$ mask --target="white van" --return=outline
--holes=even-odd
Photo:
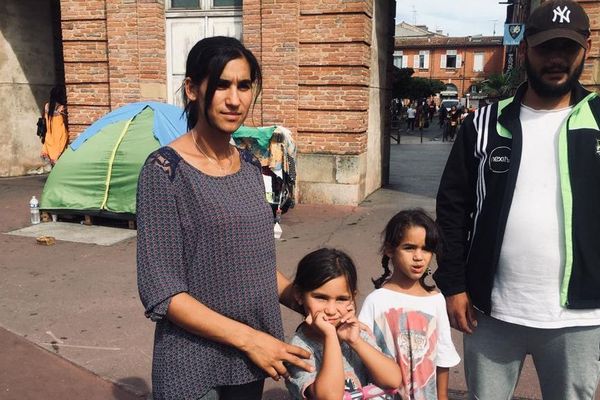
[[[451,107],[454,106],[458,107],[460,102],[459,101],[458,99],[447,98],[447,99],[442,100],[440,104],[440,108],[443,107],[445,107],[447,111],[450,111]]]

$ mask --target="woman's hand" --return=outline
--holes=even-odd
[[[311,354],[306,350],[297,346],[287,344],[261,331],[255,331],[251,341],[241,349],[253,363],[263,370],[272,378],[277,381],[282,377],[287,378],[289,375],[284,365],[284,361],[297,367],[310,372],[314,371],[314,367],[302,360],[310,358]]]

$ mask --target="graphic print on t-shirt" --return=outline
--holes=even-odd
[[[386,343],[387,348],[383,351],[395,357],[401,368],[403,385],[400,391],[401,397],[406,400],[425,400],[436,398],[436,360],[437,326],[435,318],[431,315],[419,311],[400,308],[393,308],[381,315],[386,321],[375,321],[375,335],[378,343]],[[387,325],[390,330],[386,336],[380,328]],[[395,355],[389,349],[394,349]]]

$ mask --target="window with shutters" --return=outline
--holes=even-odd
[[[427,50],[423,50],[418,52],[420,53],[416,55],[414,55],[414,66],[413,64],[414,69],[428,69],[429,67],[429,51]]]
[[[477,52],[475,53],[474,54],[474,62],[473,71],[476,72],[482,72],[484,69],[484,53],[482,52]]]
[[[405,68],[404,63],[404,58],[403,51],[395,51],[393,55],[393,63],[395,67],[400,68]]]
[[[441,68],[446,69],[453,69],[460,68],[462,65],[461,55],[457,54],[457,50],[447,50],[446,53],[441,55]]]

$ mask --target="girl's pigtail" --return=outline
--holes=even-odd
[[[376,289],[380,289],[387,280],[391,274],[391,271],[389,267],[389,262],[390,258],[386,255],[383,255],[382,260],[382,266],[384,270],[384,272],[380,278],[376,279],[377,280],[372,279],[372,281]]]
[[[429,292],[433,291],[436,287],[435,285],[430,285],[425,282],[426,278],[431,275],[432,275],[431,269],[428,267],[426,273],[422,275],[419,281],[421,285],[425,290]]]

